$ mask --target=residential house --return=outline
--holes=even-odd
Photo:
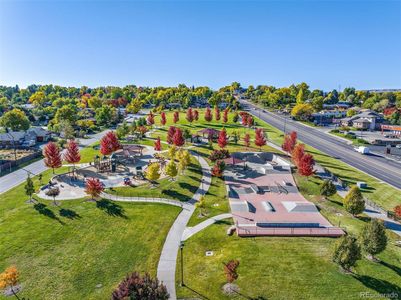
[[[364,110],[359,113],[351,117],[349,117],[341,119],[341,125],[344,126],[349,126],[354,127],[359,129],[370,130],[372,130],[371,131],[380,129],[382,124],[384,124],[385,120],[383,116],[380,114],[374,111],[370,110]]]
[[[32,127],[25,131],[12,131],[5,133],[0,134],[0,146],[4,147],[11,146],[34,146],[38,142],[45,142],[49,140],[52,134],[47,130],[40,127]]]

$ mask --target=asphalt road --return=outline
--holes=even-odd
[[[352,146],[339,139],[312,127],[307,126],[301,123],[293,121],[287,117],[271,113],[272,112],[263,111],[247,101],[241,100],[244,109],[249,109],[249,112],[282,131],[288,132],[293,131],[297,132],[299,140],[319,150],[324,153],[340,160],[380,180],[400,189],[401,189],[401,164],[387,159],[381,156],[375,155],[363,155],[355,151]]]
[[[15,171],[9,174],[0,177],[0,194],[5,192],[25,181],[29,173],[32,175],[37,175],[48,169],[45,165],[43,159],[26,166],[23,168]],[[86,139],[80,139],[79,142],[81,148],[89,145],[94,143],[99,140],[103,136],[106,131],[105,131],[91,135]]]

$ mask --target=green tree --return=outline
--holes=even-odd
[[[125,121],[121,124],[123,125],[118,126],[116,130],[117,137],[120,139],[124,138],[129,132],[130,129],[126,121]]]
[[[344,236],[336,243],[333,256],[333,261],[340,265],[341,268],[347,271],[351,271],[351,268],[356,265],[356,263],[361,257],[361,250],[356,238],[352,236],[347,235]]]
[[[71,123],[71,124],[75,124],[77,113],[77,111],[76,106],[72,105],[63,105],[62,107],[58,109],[56,113],[54,118],[56,123],[60,123],[63,121],[67,121]]]
[[[6,127],[4,128],[9,128],[13,131],[17,131],[26,130],[30,127],[30,123],[27,117],[23,111],[19,109],[15,108],[7,112],[1,117],[0,122],[1,126]]]
[[[30,176],[28,174],[27,180],[26,178],[26,183],[24,187],[25,189],[25,194],[30,197],[29,202],[32,202],[32,196],[35,191],[34,185],[32,180]]]
[[[178,172],[178,170],[175,162],[172,158],[172,161],[171,159],[167,165],[166,164],[165,172],[173,181],[176,176],[177,176]]]
[[[115,110],[116,109],[108,105],[104,105],[97,109],[96,110],[95,117],[99,125],[110,125],[113,119],[114,119]]]
[[[179,161],[179,167],[178,167],[181,173],[183,173],[189,165],[191,160],[189,152],[186,150],[180,150],[177,154]]]
[[[176,156],[177,152],[177,147],[174,145],[173,145],[169,147],[168,152],[168,157],[172,160],[174,160]]]
[[[336,187],[332,181],[333,180],[325,180],[322,185],[320,191],[322,196],[329,197],[337,193]]]
[[[303,103],[295,105],[291,111],[291,115],[297,119],[303,120],[307,120],[313,112],[313,108],[310,104],[306,103]]]
[[[42,91],[37,91],[30,96],[29,101],[31,103],[36,106],[43,106],[45,104],[46,100],[46,96],[44,92]]]
[[[96,109],[101,107],[102,105],[102,100],[98,97],[97,96],[93,96],[88,99],[88,106],[93,109]]]
[[[304,93],[303,89],[300,89],[298,93],[297,92],[296,102],[297,104],[301,104],[304,103]]]
[[[357,186],[353,186],[344,199],[343,202],[345,209],[354,216],[355,216],[363,212],[365,208],[365,203],[362,194],[360,190]]]
[[[375,255],[380,253],[386,249],[387,243],[387,238],[385,228],[383,222],[376,219],[372,219],[363,229],[361,236],[362,242],[361,244],[364,251],[369,254],[369,255],[373,260]]]
[[[206,207],[206,203],[205,198],[203,195],[195,205],[197,209],[198,207],[200,210],[200,215],[203,216],[204,216]]]

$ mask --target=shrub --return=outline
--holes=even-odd
[[[221,160],[230,157],[230,154],[228,150],[221,149],[223,150],[215,150],[209,155],[209,159],[214,162],[218,160]]]
[[[346,210],[354,216],[359,214],[363,212],[365,208],[365,203],[362,194],[360,190],[357,186],[353,186],[346,196],[343,203]]]
[[[345,271],[350,271],[351,267],[355,266],[357,261],[361,258],[361,250],[356,238],[351,236],[344,236],[337,242],[335,248],[333,256],[333,261],[340,265]]]
[[[237,260],[231,260],[227,263],[223,263],[224,265],[224,272],[226,276],[227,282],[231,283],[237,279],[238,277],[237,270],[236,270],[239,265],[239,261]]]

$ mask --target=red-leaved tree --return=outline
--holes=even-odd
[[[262,146],[266,145],[266,138],[262,128],[257,128],[255,132],[255,145],[261,148]]]
[[[109,131],[104,135],[100,141],[100,152],[104,155],[109,155],[113,153],[115,151],[121,148],[121,146],[116,135],[113,131]]]
[[[53,169],[53,174],[55,173],[54,170],[62,166],[62,162],[60,150],[58,146],[53,142],[49,142],[44,148],[43,150],[43,154],[45,158],[44,161],[46,166]]]
[[[174,111],[173,118],[173,122],[176,123],[179,121],[179,113],[177,110],[175,113]]]
[[[401,218],[401,204],[399,205],[398,205],[394,208],[394,212],[397,217],[400,218]]]
[[[250,136],[247,132],[244,137],[244,143],[247,148],[251,147],[250,146]]]
[[[78,145],[74,140],[70,140],[67,144],[66,149],[66,151],[64,155],[64,158],[68,163],[73,164],[73,174],[75,170],[75,164],[79,162],[81,158]]]
[[[185,141],[184,137],[183,136],[182,132],[180,128],[176,128],[175,133],[173,138],[173,142],[175,146],[180,147],[184,145]]]
[[[186,113],[186,120],[190,123],[192,123],[194,119],[193,111],[192,108],[188,108],[187,112]]]
[[[252,116],[250,115],[249,114],[246,120],[246,124],[249,128],[250,127],[253,125],[254,121]]]
[[[297,144],[292,152],[291,156],[294,164],[298,167],[299,167],[300,162],[302,158],[305,154],[305,145],[303,144]]]
[[[222,131],[220,131],[218,139],[218,145],[223,149],[228,144],[228,140],[227,136],[226,131],[224,128]]]
[[[297,142],[297,133],[294,131],[293,130],[290,134],[286,134],[284,138],[284,141],[282,145],[282,149],[288,153],[291,153],[294,149]]]
[[[221,116],[220,111],[217,105],[216,104],[215,111],[215,120],[218,121],[220,120]]]
[[[198,121],[199,117],[199,113],[198,110],[194,110],[193,115],[194,120],[197,121]]]
[[[224,161],[219,160],[218,162],[217,160],[211,171],[211,174],[216,177],[222,177],[224,171],[225,165]]]
[[[208,122],[212,121],[212,117],[213,119],[211,109],[208,107],[207,106],[204,117],[206,119],[204,120]]]
[[[228,113],[229,111],[227,107],[223,112],[223,122],[226,123],[228,122]]]
[[[165,112],[162,112],[161,115],[161,124],[163,127],[166,123],[166,116]]]
[[[308,153],[307,153],[303,155],[299,163],[298,170],[298,171],[300,175],[308,177],[314,174],[314,170],[313,167],[315,163],[312,155]]]
[[[154,116],[152,112],[149,112],[148,116],[147,117],[147,125],[151,126],[155,123],[154,118]]]
[[[93,200],[96,198],[98,198],[104,189],[103,185],[98,178],[89,178],[86,180],[85,189],[85,193],[91,196],[92,201]]]
[[[173,140],[175,132],[177,128],[173,126],[170,126],[167,133],[167,143],[171,145],[172,143],[173,145]]]
[[[161,151],[161,144],[160,137],[158,137],[155,142],[154,145],[154,150],[157,151]]]

